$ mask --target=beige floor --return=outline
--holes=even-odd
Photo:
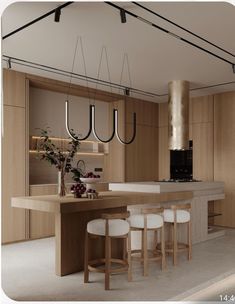
[[[150,272],[149,277],[145,278],[142,275],[142,269],[138,263],[134,265],[134,269],[133,282],[128,283],[126,274],[121,274],[112,276],[111,281],[112,290],[105,292],[103,288],[103,275],[92,273],[90,277],[91,283],[87,284],[83,284],[83,273],[78,273],[63,277],[57,277],[54,273],[54,238],[44,239],[2,246],[2,285],[3,289],[8,296],[15,300],[36,301],[48,301],[52,300],[73,301],[84,301],[88,300],[99,301],[117,300],[121,301],[142,300],[179,300],[188,299],[205,301],[208,300],[220,300],[219,296],[220,292],[227,293],[235,293],[235,287],[234,276],[230,276],[235,272],[235,231],[228,230],[225,236],[210,241],[195,245],[193,248],[193,260],[189,262],[184,256],[181,256],[179,266],[175,267],[172,266],[171,260],[168,260],[168,268],[165,272],[161,272],[160,266],[154,263],[150,263]],[[224,284],[222,289],[218,281],[223,281],[229,279],[229,284]],[[214,286],[213,292],[207,292],[210,285]]]

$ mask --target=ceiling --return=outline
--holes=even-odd
[[[205,95],[225,91],[235,90],[235,77],[231,65],[209,55],[130,16],[127,16],[127,23],[123,24],[120,21],[119,11],[102,2],[76,2],[62,10],[60,22],[55,24],[53,15],[2,41],[2,54],[50,66],[72,72],[72,65],[77,36],[82,38],[86,67],[86,72],[88,76],[97,78],[102,46],[106,46],[108,57],[110,74],[112,82],[120,83],[124,52],[128,54],[132,86],[139,89],[159,94],[167,94],[167,85],[170,80],[179,79],[190,81],[191,89],[209,86],[214,86],[209,88],[191,91],[191,95]],[[235,7],[228,3],[214,2],[146,2],[142,4],[158,13],[229,51],[235,55],[235,41],[234,37],[235,21]],[[2,16],[2,36],[45,13],[61,4],[57,2],[18,2],[7,7]],[[116,4],[173,32],[235,63],[235,57],[228,55],[165,21],[145,11],[129,2],[121,2]],[[13,64],[11,68],[62,80],[69,81],[69,78]],[[74,68],[75,73],[85,74],[83,59],[81,53],[81,46],[79,43]],[[99,78],[109,81],[106,61],[103,56]],[[125,63],[122,84],[129,86],[128,69]],[[141,97],[156,102],[161,102],[167,99],[160,97],[149,98]],[[72,79],[72,82],[87,85],[86,83]],[[218,86],[214,85],[229,82],[233,84]],[[98,89],[111,89],[99,85]],[[3,66],[7,66],[4,61]]]

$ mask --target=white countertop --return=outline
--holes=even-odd
[[[224,183],[222,182],[217,181],[207,182],[153,182],[149,181],[151,182],[139,182],[117,183],[109,183],[109,190],[118,191],[140,192],[153,193],[171,192],[184,191],[196,191],[213,190],[220,189],[222,193],[224,190]]]

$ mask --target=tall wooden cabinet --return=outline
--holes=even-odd
[[[214,176],[215,180],[220,180],[225,182],[225,200],[219,202],[215,202],[215,212],[222,213],[222,216],[216,218],[215,223],[219,225],[230,227],[235,227],[235,92],[228,93],[224,93],[215,95],[214,100]]]
[[[3,145],[2,156],[2,219],[2,241],[3,243],[27,239],[28,232],[27,227],[27,212],[22,209],[16,209],[11,207],[11,196],[23,196],[27,194],[27,185],[26,160],[27,160],[26,145],[26,84],[24,74],[13,71],[4,70],[3,87],[3,98],[4,102],[3,109],[3,124],[2,141]]]
[[[127,98],[125,101],[123,100],[110,104],[110,113],[112,113],[113,107],[118,108],[120,120],[119,123],[119,132],[122,139],[128,141],[132,137],[133,131],[133,112],[135,112],[137,117],[137,130],[136,137],[133,143],[129,145],[122,145],[115,137],[109,144],[109,153],[106,157],[106,174],[105,178],[109,181],[116,182],[147,181],[151,181],[158,180],[158,104],[139,100],[135,101]],[[109,125],[112,125],[111,120]]]
[[[190,118],[191,138],[189,138],[193,140],[193,177],[196,179],[206,181],[212,181],[214,178],[214,156],[213,152],[214,148],[213,131],[213,97],[211,94],[210,96],[206,96],[194,98],[191,99],[190,104]]]

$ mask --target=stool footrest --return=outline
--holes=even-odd
[[[148,256],[148,260],[158,260],[162,258],[162,254],[160,254],[157,250],[153,249],[148,249]],[[141,256],[133,256],[132,254],[136,254],[134,253],[141,254],[142,252],[141,248],[136,250],[131,250],[131,252],[132,257],[130,257],[134,260],[137,260],[144,261],[144,258]],[[149,257],[149,253],[152,254],[152,258],[150,255]]]
[[[105,259],[103,258],[99,258],[101,259],[92,260],[88,262],[88,267],[89,271],[103,273],[105,272]],[[113,259],[110,259],[111,265],[114,264],[123,265],[118,267],[112,268],[110,268],[110,274],[118,273],[120,272],[124,272],[128,270],[128,262],[124,260],[111,258]],[[98,268],[99,267],[101,268]]]

